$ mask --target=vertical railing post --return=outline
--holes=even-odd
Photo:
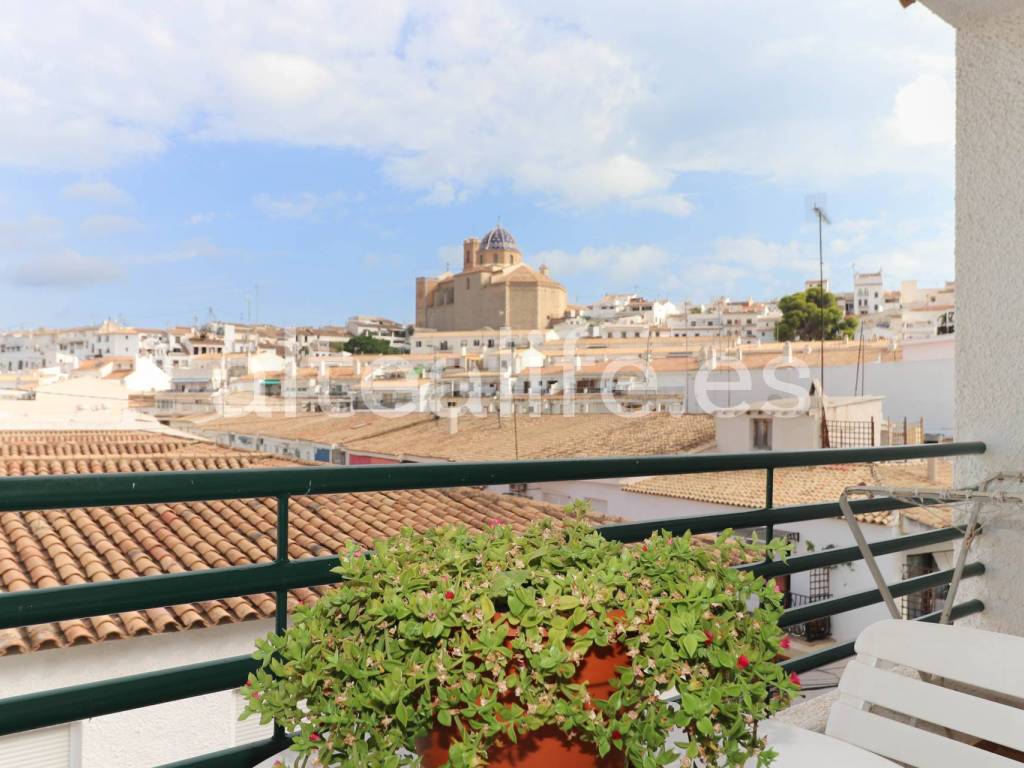
[[[774,468],[768,467],[766,471],[765,502],[765,509],[772,509],[774,505]],[[774,535],[774,523],[770,521],[765,525],[765,542],[767,543],[771,541]],[[770,551],[766,556],[765,561],[771,561]]]
[[[289,497],[286,493],[277,497],[277,524],[276,557],[275,561],[279,569],[280,577],[284,579],[285,567],[289,561],[288,547],[289,543]],[[279,635],[286,631],[288,623],[288,589],[281,585],[276,592],[275,621],[275,633]],[[285,737],[284,727],[275,723],[273,739],[282,741]]]

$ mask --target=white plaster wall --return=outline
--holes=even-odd
[[[948,16],[962,23],[957,40],[956,277],[957,284],[956,427],[958,440],[984,440],[989,448],[985,455],[957,460],[957,483],[972,483],[994,472],[1024,470],[1024,397],[1020,391],[1024,366],[1024,336],[1021,332],[1019,298],[1024,287],[1024,37],[1024,8],[1014,1],[1015,12],[979,21]],[[1024,509],[1003,507],[985,513],[986,530],[975,546],[976,557],[987,565],[984,577],[965,582],[961,595],[981,597],[987,608],[975,621],[989,629],[1024,634],[1020,585],[1024,575]],[[955,10],[952,2],[928,2],[949,15]],[[991,6],[993,2],[977,2],[976,6]]]
[[[255,640],[274,630],[271,619],[138,638],[103,642],[92,645],[0,657],[0,679],[5,697],[247,654],[253,651]],[[231,690],[217,693],[96,718],[82,723],[82,768],[108,768],[115,766],[146,768],[234,746],[235,702]],[[0,764],[6,763],[0,750]]]
[[[784,530],[799,532],[800,542],[794,554],[808,554],[811,550],[808,545],[813,545],[813,551],[819,552],[832,547],[839,548],[853,546],[854,541],[847,525],[843,519],[826,519],[783,525]],[[891,618],[883,603],[834,615],[832,619],[832,637],[837,643],[855,640],[862,630],[874,622]],[[830,570],[830,591],[835,598],[875,588],[874,580],[863,560],[847,565],[839,565]],[[877,562],[888,584],[902,580],[903,552],[877,558]],[[888,539],[897,534],[894,528],[872,524],[862,524],[861,529],[869,543]],[[791,578],[791,591],[802,594],[809,594],[809,572],[794,574]]]

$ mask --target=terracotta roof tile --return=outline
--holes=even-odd
[[[0,513],[0,591],[14,591],[273,561],[276,547],[276,501],[266,498]],[[456,522],[481,530],[496,516],[519,529],[540,518],[563,519],[561,507],[524,498],[503,496],[471,488],[296,496],[290,502],[289,555],[294,558],[331,555],[352,540],[365,547],[408,526],[418,530]],[[0,476],[184,469],[238,468],[295,464],[276,457],[231,450],[201,442],[134,433],[84,434],[0,432]],[[270,594],[257,594],[0,631],[0,655],[217,625],[273,616],[276,602]],[[292,590],[288,605],[312,602],[325,588]],[[67,444],[94,452],[88,455],[63,453]],[[36,451],[27,457],[14,448],[34,445]]]
[[[938,460],[936,481],[929,481],[926,462],[905,462],[885,464],[851,464],[814,467],[782,468],[774,471],[774,506],[786,506],[838,501],[843,489],[858,485],[876,485],[921,488],[949,488],[952,484],[952,463]],[[719,504],[749,509],[758,509],[764,507],[765,475],[763,469],[644,478],[623,487],[628,491]],[[930,527],[946,527],[952,523],[952,511],[945,507],[930,507],[926,509],[908,509],[901,514]],[[887,525],[894,521],[895,512],[876,512],[857,515],[865,522]]]
[[[715,431],[713,418],[702,415],[676,415],[660,413],[626,418],[615,414],[519,416],[515,425],[509,417],[501,419],[466,416],[459,417],[457,433],[451,435],[447,419],[435,419],[392,432],[350,442],[345,445],[351,451],[400,456],[428,457],[449,460],[511,460],[517,458],[513,430],[518,432],[518,457],[522,459],[561,458],[683,453],[706,449],[714,443]]]

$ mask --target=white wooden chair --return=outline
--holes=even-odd
[[[1024,697],[1024,638],[965,627],[905,621],[882,621],[867,628],[856,641],[857,656],[846,668],[839,684],[840,697],[831,710],[825,733],[830,737],[913,768],[1021,768],[1022,762],[974,746],[986,742],[1024,754],[1024,709],[1019,708]],[[896,665],[918,671],[921,680],[892,670]],[[776,768],[790,768],[783,749]]]

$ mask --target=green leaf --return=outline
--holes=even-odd
[[[489,597],[483,594],[480,598],[480,606],[485,620],[489,621],[494,615],[496,611],[493,603]]]

